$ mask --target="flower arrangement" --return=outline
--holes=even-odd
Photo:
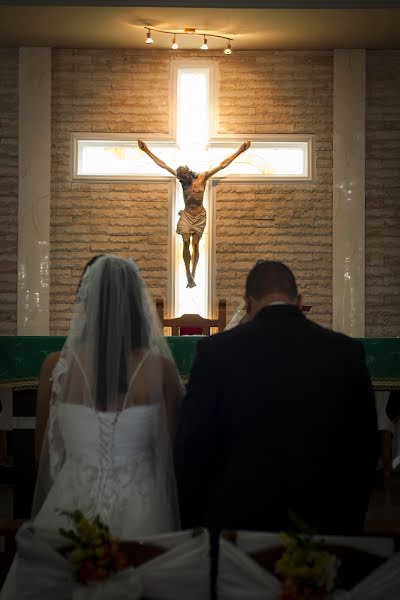
[[[72,546],[66,547],[63,551],[64,556],[73,564],[77,581],[86,585],[104,580],[127,567],[127,560],[119,545],[118,541],[112,538],[108,528],[97,516],[92,520],[88,520],[79,510],[71,512],[61,512],[72,520],[74,528],[69,530],[59,529],[62,535],[72,542]]]
[[[282,593],[281,600],[325,600],[334,589],[340,562],[336,556],[323,549],[323,543],[316,541],[311,531],[299,518],[292,515],[292,519],[297,525],[297,531],[283,532],[281,536],[285,547],[285,551],[282,556],[275,564],[275,572],[282,580]]]

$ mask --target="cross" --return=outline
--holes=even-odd
[[[176,87],[177,91],[176,139],[175,152],[169,151],[170,156],[160,156],[161,160],[174,170],[180,165],[186,164],[194,171],[200,172],[207,171],[215,161],[214,152],[208,144],[209,128],[209,67],[183,67],[177,71]],[[189,277],[185,271],[182,256],[184,252],[182,238],[174,234],[178,216],[178,211],[183,208],[182,187],[178,184],[175,191],[174,216],[175,222],[171,224],[170,234],[175,235],[174,243],[175,264],[175,310],[177,315],[188,313],[195,313],[205,316],[209,316],[210,293],[209,285],[211,261],[210,230],[206,231],[199,244],[199,261],[196,272],[196,286],[190,289],[187,283]],[[204,206],[207,210],[208,199],[206,192],[203,197]],[[152,147],[152,152],[159,157],[156,142]]]
[[[103,142],[97,145],[94,141],[82,155],[81,164],[82,172],[98,171],[102,162],[107,162],[104,168],[111,175],[114,169],[138,176],[149,182],[160,177],[174,181],[174,187],[171,195],[172,215],[169,231],[172,259],[168,279],[172,287],[168,304],[171,318],[186,313],[196,313],[205,317],[210,316],[211,293],[209,282],[214,275],[209,271],[211,262],[210,225],[211,215],[209,214],[209,223],[200,241],[200,257],[196,272],[196,287],[190,289],[186,287],[187,281],[182,257],[183,249],[182,238],[175,233],[179,210],[184,207],[181,185],[157,166],[143,153],[137,151],[136,144],[118,141],[118,145],[112,142],[106,149]],[[215,151],[209,144],[209,115],[210,111],[209,92],[209,67],[203,66],[191,67],[178,67],[176,81],[176,108],[174,141],[162,142],[155,133],[149,143],[153,152],[174,169],[183,164],[187,164],[195,171],[204,171],[215,165],[222,153],[232,153],[233,145],[239,146],[236,142],[220,145]],[[204,205],[208,213],[208,196],[207,191],[204,196]]]
[[[144,134],[138,134],[104,142],[104,137],[96,136],[76,141],[77,166],[76,177],[81,178],[94,175],[103,178],[119,178],[140,179],[148,182],[166,180],[174,182],[171,197],[171,220],[169,226],[169,239],[171,250],[168,279],[170,288],[168,296],[168,317],[174,317],[186,313],[197,313],[206,317],[211,316],[214,273],[213,230],[213,207],[209,206],[210,196],[206,191],[203,202],[208,214],[208,224],[200,242],[200,257],[196,272],[196,287],[190,289],[186,287],[187,280],[182,257],[182,238],[174,232],[179,218],[178,213],[184,206],[181,185],[143,153],[132,140]],[[181,65],[176,60],[175,111],[172,121],[175,125],[170,138],[163,142],[161,135],[153,134],[145,136],[153,152],[174,169],[185,163],[194,171],[205,171],[218,164],[236,149],[247,136],[210,139],[211,123],[213,119],[213,106],[211,101],[210,66],[198,63],[193,66]],[[299,175],[302,179],[305,168],[304,141],[284,143],[285,136],[269,136],[270,142],[266,136],[252,136],[252,148],[234,162],[217,176],[218,181],[228,177],[235,179],[257,181],[274,178],[275,174],[288,177],[284,172],[280,174],[281,151],[286,150],[289,178]],[[277,140],[272,142],[271,137]]]

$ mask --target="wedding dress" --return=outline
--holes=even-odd
[[[148,405],[126,407],[121,413],[104,412],[97,413],[87,406],[68,404],[60,404],[52,408],[50,418],[51,428],[59,427],[65,446],[65,455],[62,466],[40,510],[34,520],[36,526],[45,529],[57,530],[70,527],[70,520],[61,511],[79,510],[89,518],[97,516],[109,526],[111,534],[120,539],[130,539],[138,536],[174,530],[177,525],[173,508],[162,486],[155,459],[158,441],[156,437],[162,410],[161,401]]]
[[[124,410],[116,421],[113,414],[105,412],[97,423],[87,407],[66,405],[58,407],[54,418],[60,421],[66,442],[66,458],[57,478],[33,523],[24,525],[17,535],[18,555],[2,595],[2,600],[26,599],[33,600],[88,600],[139,600],[144,596],[160,600],[206,600],[209,595],[209,542],[207,532],[201,531],[194,537],[191,532],[155,533],[172,531],[177,525],[172,507],[168,508],[168,499],[158,484],[159,479],[155,473],[153,455],[155,445],[154,438],[160,405],[136,406]],[[128,568],[91,591],[74,583],[70,564],[53,548],[62,547],[66,542],[58,532],[60,527],[70,526],[68,519],[60,513],[59,508],[69,510],[76,507],[90,517],[97,515],[109,526],[112,534],[121,540],[148,542],[165,548],[166,552],[136,568]]]
[[[70,529],[71,521],[62,511],[80,510],[90,519],[97,515],[108,525],[113,536],[121,540],[130,540],[157,533],[173,531],[178,527],[175,511],[162,487],[156,471],[154,456],[156,444],[155,435],[159,418],[160,404],[129,407],[119,414],[105,413],[95,416],[87,406],[64,404],[54,408],[50,418],[60,425],[65,441],[65,460],[39,512],[33,520],[33,525],[40,530],[57,532],[62,528]],[[16,577],[21,578],[21,568],[15,561],[0,596],[1,600],[10,600],[20,597],[21,593],[17,594]],[[38,581],[32,580],[31,593]],[[65,544],[60,536],[59,545]]]
[[[72,523],[65,512],[79,510],[89,519],[98,516],[108,526],[113,537],[124,541],[180,529],[172,460],[170,434],[173,429],[182,390],[177,372],[142,280],[133,262],[118,257],[106,256],[100,258],[85,272],[78,291],[69,334],[52,375],[51,397],[34,498],[32,526],[39,531],[59,532],[60,528],[70,529]],[[0,596],[1,600],[16,598],[15,561]]]

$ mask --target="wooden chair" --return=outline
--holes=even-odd
[[[161,324],[165,327],[170,327],[172,330],[172,336],[176,336],[188,334],[211,335],[211,328],[217,328],[219,333],[226,327],[226,300],[219,300],[218,305],[218,311],[217,318],[213,319],[206,319],[197,314],[185,314],[177,318],[168,319],[164,317],[164,303],[163,299],[156,299],[156,308]]]

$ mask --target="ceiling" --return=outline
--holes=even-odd
[[[338,9],[212,8],[130,7],[59,6],[4,6],[0,7],[0,46],[39,46],[97,48],[101,47],[148,48],[170,48],[172,36],[154,33],[155,46],[144,45],[145,33],[144,26],[177,31],[187,27],[233,38],[232,50],[304,49],[353,48],[400,48],[400,8],[390,9]],[[178,41],[181,48],[199,48],[200,38],[186,36]],[[210,49],[224,48],[223,40],[213,40],[208,38]]]

